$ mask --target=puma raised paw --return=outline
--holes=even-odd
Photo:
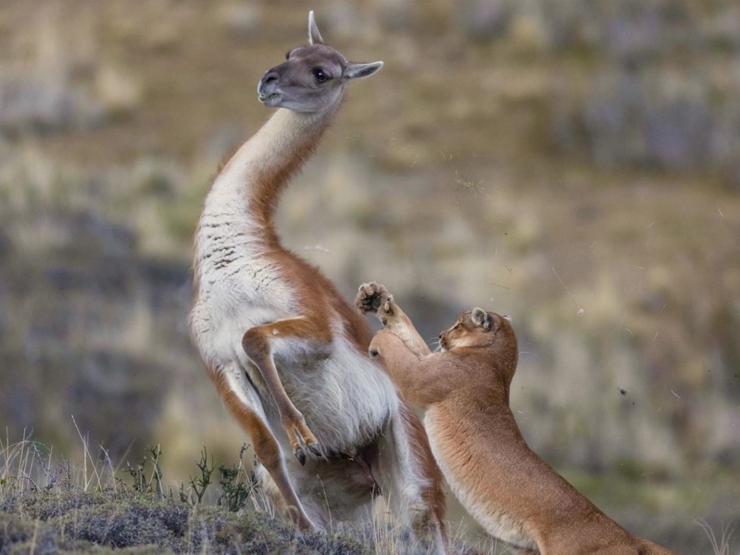
[[[385,286],[376,282],[371,282],[360,285],[355,301],[355,304],[360,311],[364,313],[374,312],[380,321],[385,325],[394,315],[394,302],[393,297],[389,292]]]

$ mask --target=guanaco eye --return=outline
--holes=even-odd
[[[292,51],[291,49],[290,51],[286,52],[285,57],[285,58],[287,61],[290,57],[290,55]]]
[[[313,75],[315,79],[318,83],[323,83],[329,80],[332,77],[322,69],[317,67],[312,70]]]

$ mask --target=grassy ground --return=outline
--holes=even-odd
[[[174,486],[162,473],[162,450],[157,446],[139,464],[122,469],[115,467],[103,450],[103,460],[95,460],[83,439],[83,460],[78,466],[69,461],[59,464],[44,445],[26,440],[13,444],[0,444],[0,554],[41,553],[105,553],[123,550],[127,553],[222,553],[364,555],[376,554],[423,555],[430,549],[413,540],[407,530],[398,528],[382,511],[367,529],[358,529],[339,524],[331,531],[301,533],[277,514],[240,460],[233,466],[215,465],[204,448],[190,481]],[[450,552],[462,555],[484,554],[504,554],[506,550],[495,545],[467,546],[454,534]]]
[[[96,461],[84,447],[82,464],[75,466],[69,462],[58,465],[45,447],[35,442],[24,441],[16,444],[4,445],[0,453],[0,553],[35,553],[80,552],[103,553],[121,550],[133,553],[294,553],[360,554],[368,552],[367,543],[347,532],[300,534],[284,521],[275,517],[249,475],[241,466],[215,468],[205,451],[194,469],[196,476],[188,483],[176,488],[169,487],[161,470],[162,452],[156,447],[139,463],[126,469],[115,469],[110,460]]]
[[[0,514],[0,553],[111,553],[115,552],[136,553],[292,553],[366,554],[367,549],[350,535],[301,534],[262,513],[247,511],[236,514],[214,507],[193,508],[169,499],[154,499],[149,496],[105,491],[93,494],[52,492],[38,492],[4,500]]]
[[[245,445],[233,465],[216,464],[204,447],[199,461],[194,461],[189,480],[177,483],[166,477],[162,469],[165,457],[159,445],[152,447],[148,455],[135,464],[115,465],[104,448],[90,449],[87,438],[81,436],[81,461],[60,460],[44,445],[34,441],[0,442],[0,553],[104,553],[123,550],[128,553],[221,553],[359,555],[425,555],[431,550],[413,540],[408,530],[398,527],[380,504],[372,523],[362,530],[341,524],[326,532],[300,533],[278,514],[253,478],[249,450]],[[607,497],[614,500],[610,512],[631,530],[642,528],[649,532],[649,537],[683,554],[704,553],[734,555],[733,529],[727,526],[715,529],[704,520],[693,521],[684,514],[653,518],[649,528],[639,525],[640,515],[631,508],[655,503],[659,494],[634,479],[609,477],[598,481],[591,476],[570,473],[568,477],[579,488],[593,491],[603,487],[613,490]],[[509,549],[468,526],[450,522],[451,555],[508,555]],[[686,489],[696,489],[696,485],[685,484]],[[735,485],[727,483],[729,493]]]

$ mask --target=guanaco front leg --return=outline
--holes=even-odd
[[[370,282],[360,285],[355,302],[358,309],[363,313],[374,312],[384,328],[398,336],[407,346],[411,351],[419,356],[424,356],[431,352],[428,346],[416,329],[410,319],[395,301],[393,297],[384,285],[374,282]]]
[[[317,439],[306,424],[304,417],[288,396],[280,379],[274,362],[272,342],[276,340],[310,340],[329,341],[324,337],[317,337],[317,328],[306,318],[297,317],[274,322],[254,327],[246,331],[242,340],[242,345],[248,357],[257,367],[261,373],[268,389],[276,402],[280,415],[282,424],[292,447],[294,454],[301,464],[305,464],[307,451],[315,456],[322,456]]]

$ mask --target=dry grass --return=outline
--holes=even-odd
[[[80,449],[73,460],[59,460],[48,447],[27,437],[14,443],[8,436],[0,442],[0,552],[68,551],[97,553],[124,548],[137,552],[174,552],[181,553],[214,552],[358,554],[395,555],[422,555],[430,552],[428,548],[413,541],[408,531],[399,527],[381,504],[367,530],[354,529],[335,522],[329,532],[300,535],[296,533],[275,511],[266,495],[255,483],[248,470],[251,464],[243,449],[230,475],[225,474],[221,465],[219,486],[213,473],[216,466],[205,450],[189,483],[176,483],[166,478],[161,469],[163,454],[158,446],[152,449],[150,457],[133,466],[120,462],[115,464],[102,446],[93,447],[88,438],[78,430]],[[480,537],[475,541],[468,530],[458,525],[450,530],[451,544],[450,553],[462,555],[506,555],[510,550],[490,538]],[[692,549],[703,551],[710,549],[716,555],[732,555],[732,528],[722,526],[718,535],[705,520],[694,523],[699,532]],[[243,493],[238,498],[232,495],[237,489]],[[678,552],[688,552],[688,543]]]
[[[279,553],[320,553],[330,555],[371,554],[423,555],[431,552],[429,548],[412,540],[409,531],[399,528],[383,508],[379,509],[367,530],[358,530],[336,523],[325,533],[298,534],[276,514],[266,495],[250,479],[241,458],[226,483],[222,470],[220,486],[213,483],[214,464],[205,450],[190,484],[180,484],[179,488],[165,479],[159,466],[163,452],[156,447],[148,461],[124,471],[122,463],[115,466],[102,446],[92,450],[86,437],[80,434],[81,451],[76,462],[56,460],[48,448],[28,438],[15,442],[0,439],[0,553],[53,550],[97,553],[118,548],[177,553],[220,552]],[[454,536],[451,553],[461,554],[497,555],[507,553],[491,541],[479,548],[466,547],[459,536]],[[230,505],[226,494],[240,484],[246,485],[237,505]]]
[[[698,521],[697,523],[705,533],[708,539],[714,554],[717,555],[732,555],[732,551],[731,542],[734,531],[732,528],[725,526],[722,527],[718,538],[711,526],[704,521]]]

